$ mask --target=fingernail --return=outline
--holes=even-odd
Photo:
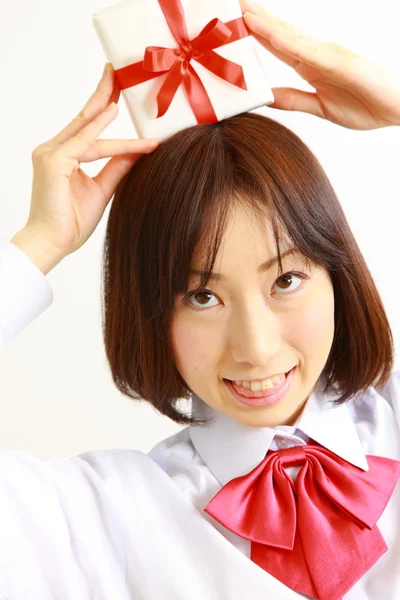
[[[263,23],[263,21],[262,17],[252,12],[245,12],[243,16],[243,18],[252,20],[257,22],[258,23]]]
[[[156,149],[159,145],[159,144],[158,140],[147,139],[142,141],[146,142],[145,143],[145,146],[149,148],[150,149]]]
[[[259,6],[249,0],[245,0],[244,4],[245,8],[245,11],[254,12],[256,12],[258,8],[260,8]]]
[[[103,78],[106,74],[108,72],[110,63],[107,62],[104,68],[102,76]]]
[[[111,113],[115,110],[116,106],[118,109],[118,105],[114,102],[111,102],[107,107],[105,110],[106,114],[107,112]]]

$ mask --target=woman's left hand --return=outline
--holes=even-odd
[[[246,25],[252,34],[265,48],[279,59],[295,69],[298,74],[315,88],[316,92],[312,93],[290,88],[272,88],[275,100],[269,107],[285,110],[306,112],[350,129],[367,130],[396,125],[400,125],[400,74],[394,73],[357,54],[352,52],[336,43],[317,40],[297,30],[262,7],[247,0],[239,0]]]

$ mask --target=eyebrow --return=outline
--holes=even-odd
[[[278,260],[278,255],[261,264],[258,268],[258,272],[262,273],[269,270]],[[210,276],[210,280],[222,281],[228,279],[228,277],[222,274],[213,272]],[[289,255],[299,253],[299,250],[295,247],[289,247],[285,252],[281,253],[281,259]],[[205,276],[207,272],[194,269],[190,269],[190,274],[193,275]]]

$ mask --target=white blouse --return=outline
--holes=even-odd
[[[77,456],[38,458],[24,451],[0,450],[0,600],[249,600],[285,600],[309,597],[293,591],[250,560],[250,543],[226,529],[202,510],[229,480],[247,473],[261,462],[269,448],[278,449],[307,443],[310,437],[361,469],[368,470],[365,454],[371,454],[400,460],[400,371],[396,371],[381,394],[372,387],[358,399],[335,407],[327,401],[333,398],[322,394],[321,379],[294,427],[256,428],[242,425],[211,408],[195,395],[193,401],[198,414],[214,417],[214,422],[206,426],[190,426],[160,442],[147,454],[139,450],[123,449],[85,452]],[[0,351],[21,331],[53,303],[53,295],[48,280],[26,255],[10,242],[0,239]],[[345,600],[400,600],[400,480],[377,524],[389,549],[345,596]],[[295,478],[299,467],[287,470]]]

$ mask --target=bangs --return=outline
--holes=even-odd
[[[228,219],[237,205],[244,208],[257,226],[265,224],[266,240],[268,231],[273,233],[279,276],[283,274],[284,269],[281,256],[288,248],[294,248],[302,264],[306,269],[311,270],[316,263],[314,259],[308,256],[297,246],[284,223],[283,223],[269,198],[261,198],[249,195],[242,191],[237,190],[230,194],[218,199],[203,212],[199,229],[191,235],[190,246],[194,249],[185,262],[178,263],[181,267],[181,271],[175,270],[175,286],[173,290],[173,296],[187,294],[194,271],[199,273],[198,288],[208,287],[211,280],[215,263],[228,225]]]

